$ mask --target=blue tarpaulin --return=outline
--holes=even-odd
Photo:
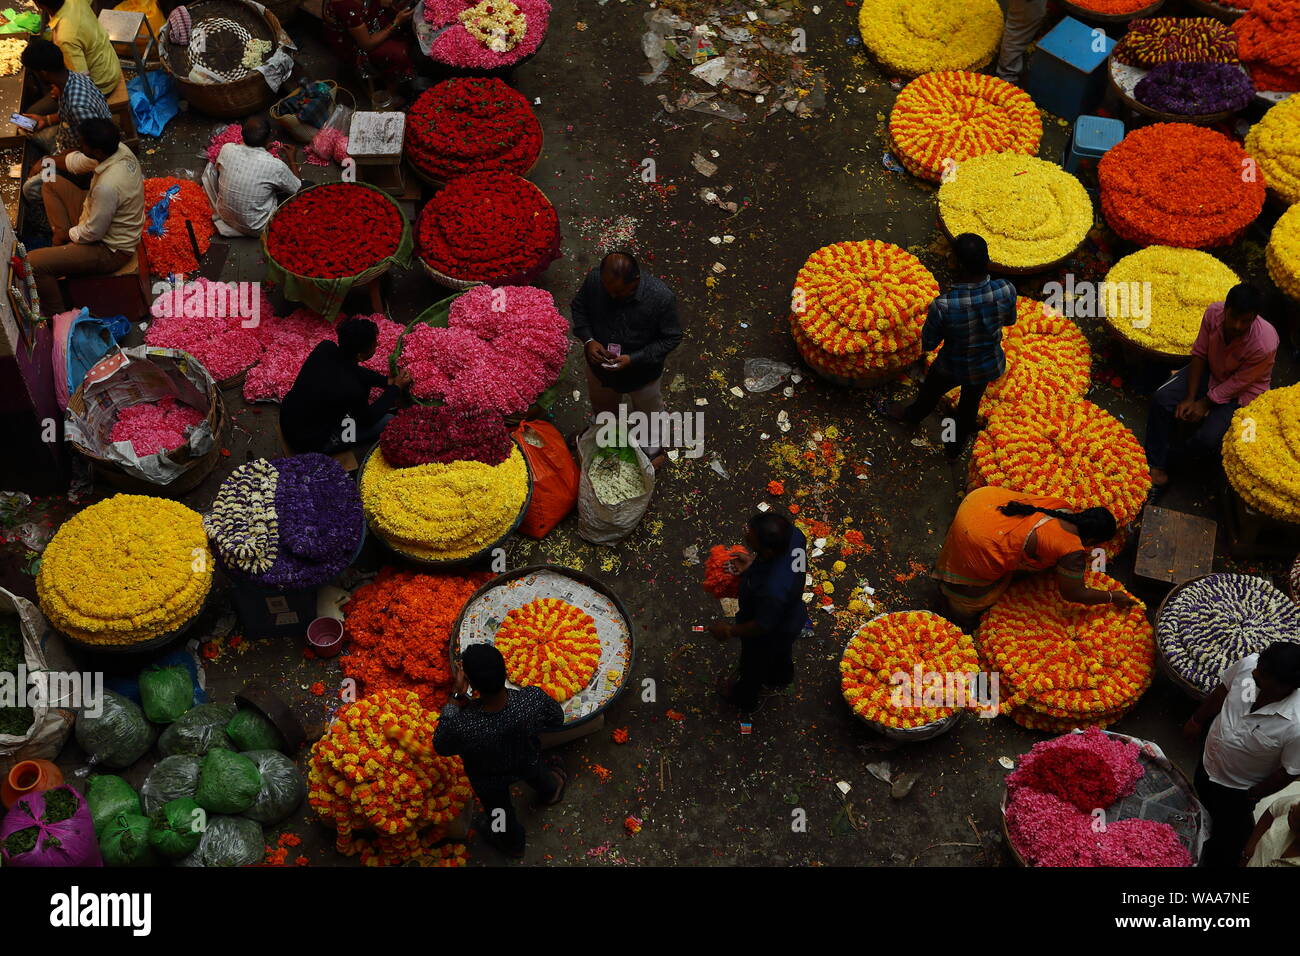
[[[170,75],[163,71],[154,71],[131,77],[127,84],[132,109],[137,130],[140,135],[161,136],[165,127],[180,111],[174,83]],[[152,102],[148,94],[151,89],[153,94]],[[146,81],[150,84],[147,89],[145,85]]]

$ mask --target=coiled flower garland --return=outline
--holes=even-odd
[[[599,664],[601,647],[593,618],[577,607],[555,598],[538,598],[508,612],[496,633],[493,642],[504,658],[508,679],[518,686],[538,686],[559,703],[563,703],[585,688],[591,681]]]

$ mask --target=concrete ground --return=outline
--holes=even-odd
[[[1041,738],[1006,719],[966,719],[953,733],[929,742],[900,747],[870,731],[851,714],[839,692],[837,661],[852,628],[849,616],[815,613],[816,635],[798,644],[796,687],[763,702],[748,736],[713,693],[737,652],[689,629],[721,614],[701,588],[702,568],[686,552],[739,541],[743,522],[777,478],[804,518],[825,522],[836,536],[856,527],[870,546],[834,578],[838,597],[865,581],[886,611],[938,607],[926,575],[960,494],[928,423],[932,447],[919,448],[872,411],[882,392],[843,391],[804,374],[792,393],[735,394],[747,358],[767,358],[798,365],[785,322],[794,275],[810,252],[836,240],[878,238],[907,247],[947,281],[946,248],[936,226],[934,187],[882,167],[883,129],[895,92],[856,44],[856,6],[829,3],[819,16],[798,2],[795,15],[807,30],[810,61],[827,75],[827,106],[804,121],[785,113],[736,123],[695,112],[666,112],[655,97],[688,87],[681,74],[646,87],[636,77],[646,69],[639,40],[645,4],[614,2],[555,5],[547,43],[513,81],[531,99],[545,130],[545,150],[531,177],[559,208],[565,253],[540,282],[564,308],[605,235],[634,227],[633,246],[679,296],[687,337],[667,366],[670,406],[705,413],[704,457],[677,461],[661,474],[651,508],[633,535],[611,549],[580,541],[573,516],[544,541],[515,540],[510,566],[549,560],[597,574],[619,593],[635,621],[637,661],[628,692],[610,710],[605,729],[562,748],[572,778],[564,804],[543,812],[521,810],[530,835],[525,863],[716,865],[741,864],[998,866],[1011,863],[1000,838],[1001,756],[1017,756]],[[337,686],[338,663],[304,660],[301,641],[260,641],[207,664],[208,689],[222,701],[252,678],[269,684],[291,702],[315,737],[332,705],[307,690],[315,681]],[[1190,776],[1197,756],[1178,731],[1193,705],[1160,677],[1117,730],[1156,740]],[[201,510],[229,469],[252,457],[277,455],[272,407],[249,407],[235,391],[225,394],[236,424],[223,465],[185,502]],[[1145,414],[1139,376],[1125,366],[1095,322],[1082,321],[1095,350],[1096,379],[1090,397],[1141,432]],[[186,113],[141,154],[152,173],[199,168],[197,154],[214,122]],[[445,293],[416,270],[395,278],[386,293],[394,319],[407,320]],[[305,809],[280,830],[298,833],[311,866],[347,864]],[[1058,271],[1096,279],[1123,249],[1100,228],[1077,259]],[[576,350],[554,415],[566,434],[581,429],[586,411]],[[1209,474],[1170,493],[1166,505],[1216,517],[1215,477]],[[230,242],[221,278],[251,280],[263,275],[255,242]],[[1252,278],[1266,283],[1260,257],[1266,226],[1256,228],[1231,257]],[[302,16],[294,25],[311,75],[336,75]],[[920,776],[910,794],[898,800],[866,768],[877,763]],[[1045,115],[1044,157],[1059,160],[1067,130]],[[830,444],[831,468],[811,465],[801,454],[814,435]],[[1277,574],[1281,564],[1233,562],[1222,554],[1215,566]],[[372,540],[358,565],[364,572],[391,560]],[[734,215],[698,197],[705,187],[738,204]],[[474,865],[504,862],[478,843],[469,852]],[[710,178],[691,166],[697,152],[719,166]],[[1022,294],[1036,295],[1045,276],[1018,282]],[[1131,584],[1154,608],[1163,591]],[[623,822],[630,814],[644,821],[640,834],[628,835]],[[644,159],[654,159],[657,181],[641,181]],[[1131,553],[1113,571],[1131,583]],[[612,743],[612,727],[628,728],[628,744]],[[1295,381],[1290,357],[1274,381]],[[75,767],[81,758],[70,745],[63,763]],[[194,633],[211,632],[220,607]],[[653,680],[653,700],[638,692]]]

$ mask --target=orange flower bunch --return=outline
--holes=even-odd
[[[449,639],[454,620],[477,588],[492,576],[486,572],[461,576],[421,573],[388,567],[381,570],[376,578],[355,591],[344,608],[348,650],[341,660],[343,674],[357,681],[366,695],[385,690],[410,690],[418,693],[422,707],[439,710],[449,697],[451,686]]]
[[[1123,717],[1150,685],[1155,657],[1153,631],[1141,604],[1126,608],[1108,604],[1088,606],[1065,601],[1052,575],[1036,575],[1014,583],[982,619],[975,639],[984,668],[998,673],[1001,709],[1024,727],[1057,733],[1088,726],[1104,727]],[[1123,591],[1122,584],[1104,575],[1087,572],[1086,583],[1093,588]]]
[[[897,97],[889,119],[889,136],[901,163],[911,174],[935,182],[952,173],[961,162],[986,153],[1013,152],[1036,156],[1042,133],[1042,119],[1031,97],[1011,83],[989,75],[964,71],[948,71],[926,74],[910,82]]]
[[[430,848],[440,831],[459,815],[472,794],[459,757],[441,757],[433,750],[432,740],[439,717],[438,712],[424,709],[414,691],[387,690],[366,696],[342,710],[321,739],[314,744],[309,757],[308,800],[313,809],[337,830],[336,849],[348,857],[359,853],[366,865],[396,865],[439,855]],[[371,830],[378,836],[373,842],[353,837],[356,830]]]
[[[792,297],[791,328],[800,353],[815,370],[851,376],[903,368],[920,357],[920,333],[929,304],[940,291],[936,280],[914,255],[893,244],[875,240],[836,243],[815,251],[799,272]]]
[[[987,428],[977,436],[971,458],[971,487],[993,486],[1030,494],[1062,498],[1076,508],[1107,507],[1121,529],[1135,520],[1145,503],[1151,485],[1145,452],[1131,431],[1109,413],[1088,401],[1049,397],[999,405],[990,416]]]
[[[1065,399],[1080,398],[1088,391],[1091,374],[1091,350],[1086,338],[1073,321],[1048,307],[1046,303],[1025,297],[1017,297],[1017,323],[1003,329],[1002,345],[1006,359],[1006,372],[989,385],[980,403],[980,414],[987,416],[1003,403],[1025,401],[1040,396],[1053,396]],[[950,403],[957,404],[960,390],[955,388],[945,396]],[[927,365],[933,363],[938,351],[927,356]]]
[[[886,613],[864,624],[847,644],[839,666],[842,692],[848,705],[863,719],[895,728],[917,728],[951,716],[957,710],[975,706],[966,682],[981,669],[972,638],[943,617],[927,610]]]
[[[1258,90],[1285,92],[1300,91],[1300,5],[1293,0],[1254,0],[1247,13],[1231,25],[1236,34],[1240,59],[1249,70],[1255,86]]]
[[[1098,168],[1102,210],[1108,224],[1120,237],[1146,245],[1157,244],[1189,248],[1222,247],[1233,243],[1258,216],[1267,195],[1263,178],[1240,145],[1220,132],[1184,123],[1160,123],[1133,130],[1101,159]]]
[[[594,621],[590,615],[562,600],[551,598],[538,598],[507,613],[494,638],[494,643],[505,659],[507,674],[511,682],[519,686],[539,686],[558,702],[565,702],[589,684],[599,663],[601,648]]]
[[[729,561],[748,555],[748,549],[741,545],[725,546],[718,545],[711,548],[705,563],[704,590],[714,598],[737,598],[739,589],[739,575],[732,573],[728,568]]]

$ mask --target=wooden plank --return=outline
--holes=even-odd
[[[1135,573],[1140,577],[1177,584],[1212,571],[1218,523],[1212,520],[1148,504],[1143,513],[1140,538],[1135,563]]]

